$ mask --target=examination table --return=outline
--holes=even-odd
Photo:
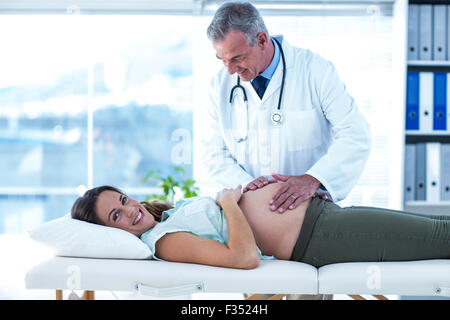
[[[276,260],[263,260],[257,268],[250,270],[244,270],[205,266],[203,265],[146,260],[76,258],[56,256],[31,268],[27,273],[25,279],[26,289],[56,289],[56,299],[62,299],[64,290],[84,290],[83,299],[94,299],[94,291],[100,290],[113,291],[130,291],[157,297],[167,297],[206,292],[223,293],[242,293],[246,292],[257,293],[249,297],[253,299],[263,296],[278,300],[287,294],[346,294],[355,299],[364,299],[361,295],[371,295],[378,299],[385,299],[385,295],[428,296],[450,297],[450,260],[429,260],[405,262],[368,262],[332,264],[317,268],[304,263]]]

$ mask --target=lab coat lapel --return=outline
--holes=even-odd
[[[263,103],[267,100],[271,98],[271,97],[275,92],[279,92],[279,90],[278,90],[281,86],[282,76],[282,72],[283,68],[281,59],[280,57],[280,61],[275,71],[263,96],[262,101]]]
[[[259,107],[262,103],[262,101],[258,95],[256,91],[252,85],[250,81],[243,81],[241,82],[245,89],[247,93],[247,95],[249,102],[249,107],[255,105]]]
[[[282,58],[280,55],[280,60],[274,73],[264,94],[262,101],[263,103],[267,100],[273,98],[272,95],[277,92],[276,101],[276,106],[278,103],[278,95],[280,91],[282,79],[283,71],[283,67]],[[293,55],[292,48],[284,38],[282,41],[282,48],[284,53],[286,65],[286,75],[292,67],[293,61]],[[285,85],[286,88],[286,82]],[[280,40],[282,39],[277,39]]]
[[[253,87],[250,81],[242,82],[243,85],[247,93],[249,101],[249,106],[254,105],[258,107],[262,105],[266,101],[270,98],[271,95],[281,86],[282,72],[282,65],[281,60],[267,87],[262,99],[258,95],[256,91]]]

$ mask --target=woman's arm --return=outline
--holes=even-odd
[[[223,244],[213,240],[202,238],[187,232],[179,232],[167,234],[156,242],[156,255],[161,258],[168,261],[194,263],[224,267],[251,269],[257,267],[259,263],[259,257],[255,240],[251,229],[246,219],[238,205],[241,193],[241,185],[234,189],[225,189],[217,194],[216,203],[221,206],[225,214],[228,225],[228,244]]]

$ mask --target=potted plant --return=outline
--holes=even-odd
[[[181,190],[184,198],[188,198],[198,196],[199,188],[195,185],[196,181],[192,179],[186,179],[179,181],[172,175],[165,176],[165,177],[161,175],[161,170],[157,169],[158,170],[149,170],[144,177],[140,182],[145,183],[152,181],[157,181],[157,186],[162,189],[162,194],[152,194],[146,197],[145,201],[157,200],[164,201],[174,202],[174,197],[177,189]],[[185,175],[185,171],[182,167],[171,166],[171,169],[176,173],[183,175]]]

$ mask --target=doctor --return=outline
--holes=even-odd
[[[202,121],[208,131],[202,139],[204,152],[203,162],[210,176],[217,182],[227,187],[234,187],[239,184],[245,186],[244,192],[263,187],[271,182],[284,181],[284,187],[272,197],[269,208],[280,213],[296,207],[302,202],[316,194],[321,194],[322,198],[337,201],[344,199],[358,180],[366,164],[371,147],[371,138],[369,125],[339,78],[333,64],[308,50],[291,46],[282,36],[270,37],[258,11],[250,3],[224,3],[216,13],[207,31],[207,35],[224,67],[212,80],[210,88],[210,103]]]

